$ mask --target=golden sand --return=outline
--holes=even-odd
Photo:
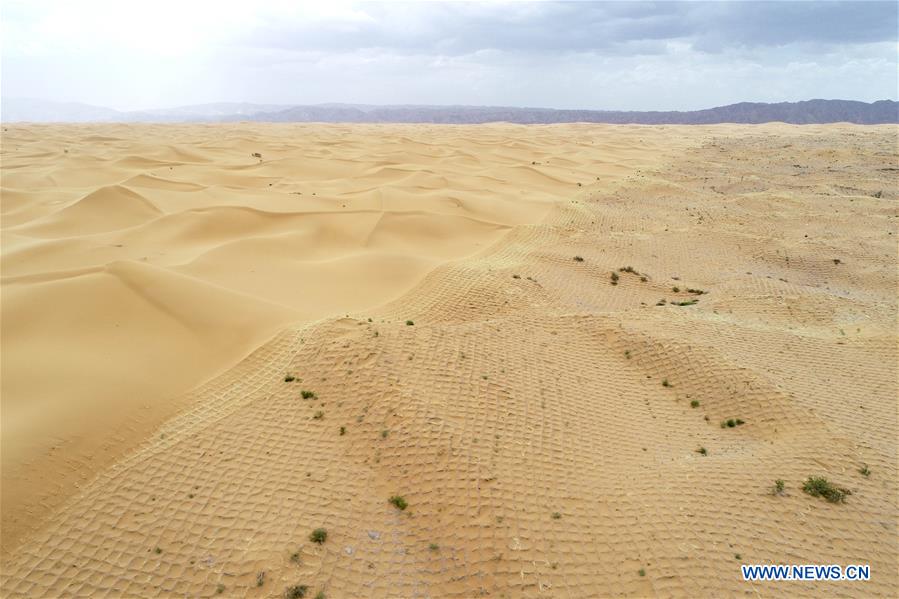
[[[744,583],[740,563],[871,563],[872,581],[840,585],[846,595],[888,594],[897,584],[896,127],[814,126],[629,127],[594,125],[512,126],[238,125],[4,126],[2,140],[2,595],[277,596],[298,583],[333,597],[541,597],[763,595],[817,596],[835,583]],[[853,492],[842,505],[803,494],[803,480],[820,474]],[[317,526],[329,531],[323,545],[308,540]],[[409,502],[404,512],[387,503],[397,493]],[[784,495],[770,494],[776,478],[786,481]]]

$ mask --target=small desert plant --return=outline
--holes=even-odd
[[[772,495],[777,495],[781,496],[784,495],[785,489],[785,481],[781,479],[776,479],[774,485],[772,489]]]
[[[870,475],[870,471],[867,465],[863,465],[859,470],[859,472],[863,475],[867,477]]]
[[[257,152],[253,152],[251,156],[255,158],[262,158],[262,157],[261,153]]]
[[[221,583],[219,583],[216,588],[216,594],[222,594],[225,590],[225,585]]]
[[[309,537],[310,541],[318,544],[322,544],[326,541],[327,537],[327,533],[326,529],[322,528],[317,528],[312,531]]]
[[[300,554],[297,550],[297,552],[292,553],[290,557],[291,562],[295,563],[299,563],[300,561]]]
[[[389,498],[388,502],[395,506],[398,509],[402,511],[406,509],[408,505],[407,501],[403,497],[398,495],[394,495]]]
[[[666,377],[662,382],[662,386],[668,388],[672,387],[672,386]]]
[[[839,503],[844,502],[846,496],[851,495],[851,491],[847,489],[838,487],[829,482],[825,477],[809,477],[803,486],[803,491],[815,497],[823,497],[828,501],[832,503]]]
[[[666,304],[666,300],[664,299],[660,299],[656,304],[656,306],[663,306]]]
[[[429,546],[429,550],[434,551],[438,551],[439,549],[439,545],[436,543],[430,543]]]
[[[314,419],[319,420],[323,419],[324,415],[324,411],[319,410],[314,413],[313,418]]]
[[[405,323],[408,326],[412,326],[414,325],[414,321],[410,320],[406,320]]]
[[[694,305],[698,303],[698,300],[694,299],[690,299],[692,300],[688,300],[679,302],[671,302],[675,305],[680,306],[689,306]]]
[[[561,519],[562,516],[561,513],[557,512],[553,512],[551,516],[554,519]]]
[[[291,374],[287,374],[284,379],[285,382],[292,382],[296,380],[296,378],[295,376]]]
[[[645,569],[641,568],[638,572],[639,576],[641,577],[645,577],[646,574]]]
[[[573,260],[577,262],[583,262],[584,260],[584,258],[578,255],[577,255],[573,257]]]
[[[734,556],[735,559],[740,560],[742,559],[742,557],[740,553],[735,553]]]
[[[697,295],[701,295],[706,293],[706,291],[698,289],[693,288],[689,288],[688,287],[687,292]]]
[[[381,437],[382,439],[386,439],[389,435],[389,432],[391,432],[387,429],[385,429],[381,431]]]
[[[705,447],[701,447],[697,449],[697,453],[704,456],[708,454],[708,452],[706,448]]]
[[[735,423],[737,426],[741,425],[745,423],[746,422],[739,418],[738,417],[735,421]]]
[[[514,279],[519,279],[521,278],[520,275],[516,274],[513,274],[512,277]]]
[[[640,276],[640,281],[644,283],[648,281],[648,278],[645,276]]]
[[[316,396],[315,392],[307,390],[301,390],[301,395],[303,399],[314,399],[317,397]]]
[[[308,585],[294,585],[286,589],[284,595],[285,599],[302,599],[306,594],[308,589]]]
[[[680,292],[680,288],[678,286],[674,286],[672,289],[672,290],[674,293],[678,293]]]
[[[345,426],[341,426],[339,429],[339,433],[341,437],[342,436],[346,434],[346,428]]]
[[[162,553],[162,549],[161,548],[157,546],[154,550],[154,553],[157,554],[157,555]]]
[[[261,588],[264,584],[265,578],[265,573],[264,571],[260,571],[257,575],[256,580],[256,586]]]
[[[616,272],[612,272],[610,276],[612,286],[613,285],[617,285],[619,280],[619,276]]]
[[[627,267],[623,267],[619,268],[619,272],[623,272],[635,274],[639,274],[634,268],[630,266],[625,266]]]
[[[624,354],[627,359],[631,359],[631,354],[630,350],[626,350],[624,353]]]
[[[700,406],[700,402],[697,400],[692,400],[690,403],[690,404],[692,408],[696,408]]]

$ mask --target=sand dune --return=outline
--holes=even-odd
[[[775,587],[741,582],[739,563],[871,563],[875,578],[863,586],[840,586],[847,596],[888,595],[896,586],[896,318],[895,127],[737,127],[252,125],[9,126],[2,137],[2,594],[10,596],[280,596],[288,585],[305,584],[332,597],[612,596],[821,595],[822,582]],[[800,491],[810,475],[824,475],[853,490],[846,504],[830,504]],[[325,545],[308,542],[310,530],[328,528]],[[395,493],[410,501],[402,513],[386,502]],[[788,482],[785,496],[770,495],[775,478]]]
[[[514,226],[540,222],[554,204],[576,193],[578,182],[619,171],[616,163],[585,151],[578,128],[483,127],[476,130],[452,127],[181,126],[108,126],[96,127],[14,127],[3,133],[3,244],[4,548],[72,491],[73,482],[94,475],[185,405],[177,398],[192,387],[235,364],[283,326],[380,305],[409,290],[439,264],[481,251],[503,237]],[[637,130],[622,130],[609,137],[616,146],[640,146]],[[527,144],[507,145],[509,134],[527,137]],[[638,165],[656,159],[645,151],[634,158]],[[33,471],[48,472],[42,481],[26,480]],[[116,432],[126,425],[133,428],[126,438]]]

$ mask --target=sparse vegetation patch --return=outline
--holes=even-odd
[[[692,300],[688,300],[679,302],[672,302],[672,305],[681,306],[689,306],[698,303],[698,299],[690,299]]]
[[[809,477],[803,486],[803,491],[815,497],[822,497],[832,503],[840,503],[845,502],[845,498],[851,494],[850,490],[836,486],[823,477]]]

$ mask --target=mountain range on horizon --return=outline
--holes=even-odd
[[[770,122],[782,122],[792,124],[820,124],[842,122],[861,124],[899,124],[899,101],[883,100],[870,103],[860,101],[815,99],[806,101],[771,103],[745,102],[693,111],[630,111],[563,109],[495,106],[322,104],[310,105],[289,105],[242,103],[213,103],[152,110],[126,111],[80,103],[4,97],[0,103],[0,120],[4,123],[20,122],[49,123],[53,122],[86,123],[96,122],[153,123],[276,122],[474,124],[497,122],[524,124],[544,124],[580,122],[618,124],[710,124],[725,123],[756,124]]]

